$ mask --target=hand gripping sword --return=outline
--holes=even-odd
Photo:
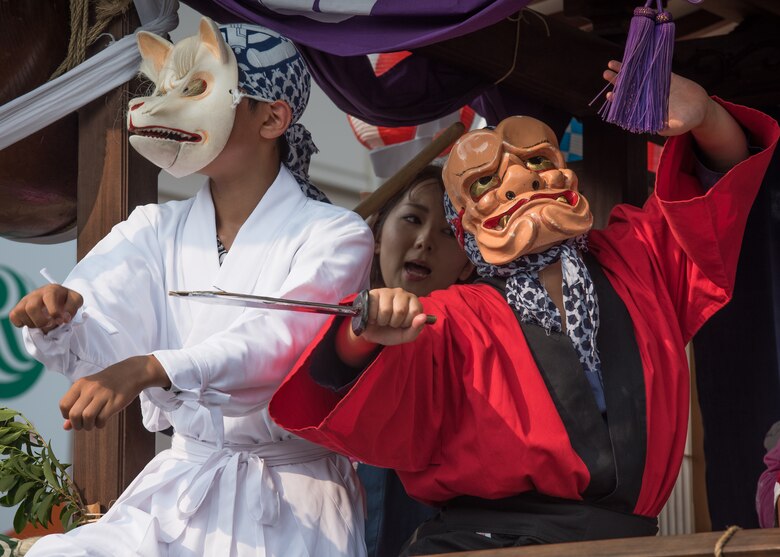
[[[368,290],[362,290],[351,304],[332,304],[243,294],[221,291],[168,291],[169,296],[180,297],[200,302],[275,310],[282,310],[311,313],[337,315],[352,317],[351,326],[355,335],[359,336],[364,332],[368,324]],[[436,322],[436,317],[432,315],[426,315],[426,324],[432,324]]]

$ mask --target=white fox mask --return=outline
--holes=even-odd
[[[235,54],[225,42],[215,23],[205,16],[200,23],[199,34],[183,39],[175,45],[156,35],[142,31],[136,35],[142,59],[141,71],[155,83],[155,91],[151,96],[134,98],[130,101],[128,109],[128,128],[131,133],[130,144],[143,156],[175,177],[181,177],[197,172],[213,161],[222,151],[229,138],[235,118],[235,106],[233,94],[238,86],[238,72]]]

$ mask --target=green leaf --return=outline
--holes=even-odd
[[[14,487],[9,490],[6,496],[7,501],[11,503],[10,507],[11,506],[13,506],[16,493],[18,490],[21,484],[21,478],[19,478],[20,481]]]
[[[7,475],[9,476],[0,477],[0,493],[6,493],[17,483],[18,477],[14,475]]]
[[[14,443],[23,435],[24,431],[14,431],[8,432],[0,438],[0,446],[14,446]]]
[[[56,467],[60,468],[63,466],[62,465],[58,460],[54,454],[50,449],[49,454],[49,455]]]
[[[9,459],[9,463],[10,469],[14,471],[16,475],[23,476],[27,476],[29,473],[29,465],[25,459],[20,457],[20,455],[16,455]]]
[[[67,506],[63,507],[60,513],[60,520],[66,532],[76,526],[76,524],[71,525],[69,524],[70,520],[73,515],[78,509],[74,506]]]
[[[29,500],[33,506],[37,505],[38,503],[42,498],[46,492],[46,486],[41,486]]]
[[[16,492],[13,498],[13,505],[19,504],[25,497],[32,487],[34,487],[38,483],[33,481],[31,482],[27,482],[21,485]]]
[[[14,516],[13,523],[14,530],[19,533],[29,521],[27,515],[25,511],[25,505],[20,505],[16,512]]]
[[[42,481],[45,479],[44,474],[43,467],[38,464],[31,464],[29,471],[30,477],[36,478]]]
[[[36,515],[37,519],[45,528],[51,520],[51,515],[52,513],[54,500],[56,496],[56,493],[49,493],[46,497],[41,503],[37,510]]]
[[[20,413],[9,408],[5,407],[0,407],[0,421],[6,421],[11,419],[16,416],[20,416]]]
[[[59,488],[60,484],[54,474],[51,467],[50,463],[47,461],[43,461],[42,465],[43,469],[43,472],[47,482],[54,488]]]

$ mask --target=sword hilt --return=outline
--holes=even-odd
[[[352,332],[357,336],[360,336],[366,329],[368,325],[369,299],[369,292],[367,289],[361,291],[357,296],[353,302],[352,307],[357,310],[361,310],[351,319]],[[432,324],[436,323],[436,316],[427,314],[425,324]]]

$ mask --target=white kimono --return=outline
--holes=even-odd
[[[28,555],[131,556],[356,556],[364,554],[362,493],[349,461],[286,432],[271,422],[266,409],[271,395],[326,319],[321,315],[196,303],[167,296],[168,290],[210,290],[214,289],[334,303],[367,285],[373,246],[371,231],[355,213],[306,198],[283,165],[278,176],[240,231],[220,268],[218,261],[214,210],[208,185],[194,199],[140,207],[124,222],[119,224],[78,264],[64,284],[84,296],[84,305],[72,323],[44,335],[38,330],[25,331],[27,350],[48,367],[76,380],[133,355],[154,353],[169,375],[173,389],[150,388],[141,394],[144,423],[152,432],[174,426],[173,447],[156,456],[97,524],[80,527],[66,535],[45,537]]]

